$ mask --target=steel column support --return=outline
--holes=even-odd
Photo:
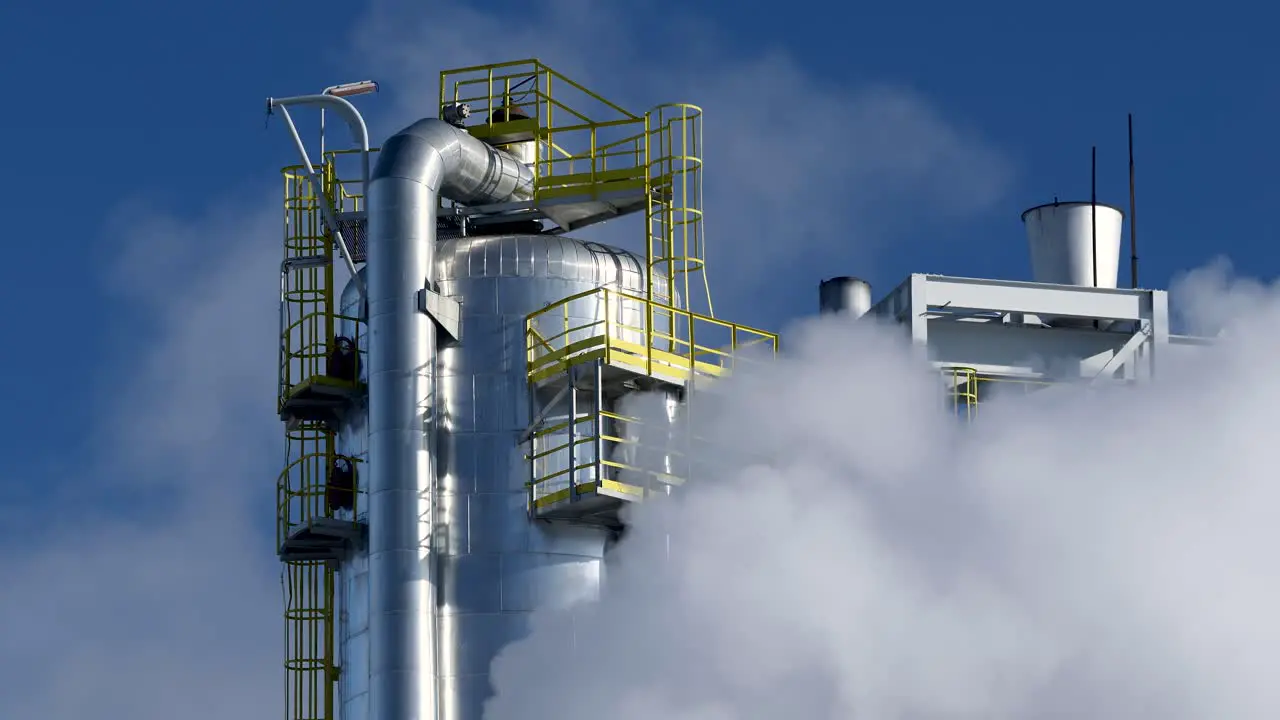
[[[1090,382],[1090,384],[1100,384],[1109,380],[1116,370],[1129,364],[1136,359],[1140,349],[1151,335],[1151,323],[1147,321],[1142,321],[1138,330],[1120,347],[1106,364],[1098,372]]]
[[[603,370],[603,359],[597,359],[593,364],[592,396],[593,424],[595,429],[594,452],[594,477],[599,491],[604,478],[604,466],[603,462],[604,446],[604,423]]]
[[[569,395],[568,442],[568,482],[569,498],[571,502],[577,500],[578,496],[576,477],[577,455],[576,449],[577,441],[577,416],[578,410],[577,387],[577,374],[578,366],[569,368]]]

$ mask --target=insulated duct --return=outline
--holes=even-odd
[[[434,287],[437,200],[441,196],[467,205],[526,200],[532,196],[532,171],[512,156],[439,119],[423,119],[398,132],[383,145],[368,188],[369,455],[368,480],[370,643],[370,717],[374,720],[435,720],[438,716],[436,689],[436,634],[432,547],[435,515],[435,370],[437,347],[435,321],[419,309],[419,292]]]

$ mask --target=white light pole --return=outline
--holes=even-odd
[[[322,95],[344,98],[378,92],[380,88],[377,82],[370,80],[366,80],[329,86],[322,91]],[[320,157],[322,164],[324,161],[325,144],[324,146],[325,112],[323,106],[320,110]]]

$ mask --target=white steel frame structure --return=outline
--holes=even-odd
[[[1124,289],[913,274],[872,307],[869,315],[908,327],[914,344],[926,352],[929,362],[940,370],[962,368],[981,377],[1051,381],[1142,381],[1153,376],[1162,357],[1180,347],[1209,345],[1213,339],[1170,334],[1167,291]]]

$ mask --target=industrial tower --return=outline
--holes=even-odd
[[[416,121],[372,150],[363,118],[347,98],[377,89],[371,81],[333,87],[317,95],[268,100],[292,136],[303,163],[285,169],[284,257],[281,268],[279,413],[287,431],[288,465],[279,476],[277,550],[284,565],[287,720],[479,720],[490,687],[489,665],[501,648],[525,635],[530,612],[599,595],[605,556],[622,527],[621,507],[690,481],[688,414],[695,384],[728,373],[749,345],[777,352],[777,336],[714,318],[703,260],[701,113],[694,105],[665,105],[641,114],[627,110],[532,59],[444,71],[436,117]],[[1173,354],[1211,341],[1171,334],[1164,291],[1116,288],[1122,212],[1092,202],[1047,204],[1024,213],[1032,259],[1032,282],[912,275],[875,304],[868,284],[847,276],[822,283],[821,309],[896,323],[934,366],[951,409],[966,419],[1003,390],[1027,392],[1058,382],[1138,382]],[[342,120],[355,138],[354,148],[324,149],[314,163],[289,111],[307,105]],[[628,215],[642,227],[644,254],[571,238],[574,231]],[[669,414],[642,423],[626,414],[625,400],[639,392],[660,395]]]
[[[489,687],[489,664],[500,649],[525,634],[529,612],[597,595],[605,554],[621,528],[620,507],[689,480],[679,459],[691,440],[675,423],[698,379],[723,376],[745,346],[777,350],[777,336],[714,318],[705,272],[701,196],[701,110],[681,103],[634,113],[532,59],[442,72],[437,117],[417,121],[371,150],[363,118],[347,98],[377,89],[372,81],[332,87],[320,94],[267,101],[289,130],[303,163],[285,169],[285,249],[281,272],[279,413],[286,429],[288,464],[278,480],[278,552],[284,564],[288,720],[479,720]],[[354,149],[323,149],[314,164],[289,111],[306,105],[336,116],[353,131]],[[644,255],[568,237],[574,230],[628,215],[642,219]],[[639,392],[667,397],[667,430],[644,429],[623,412],[623,399]],[[338,293],[338,263],[351,279]]]

